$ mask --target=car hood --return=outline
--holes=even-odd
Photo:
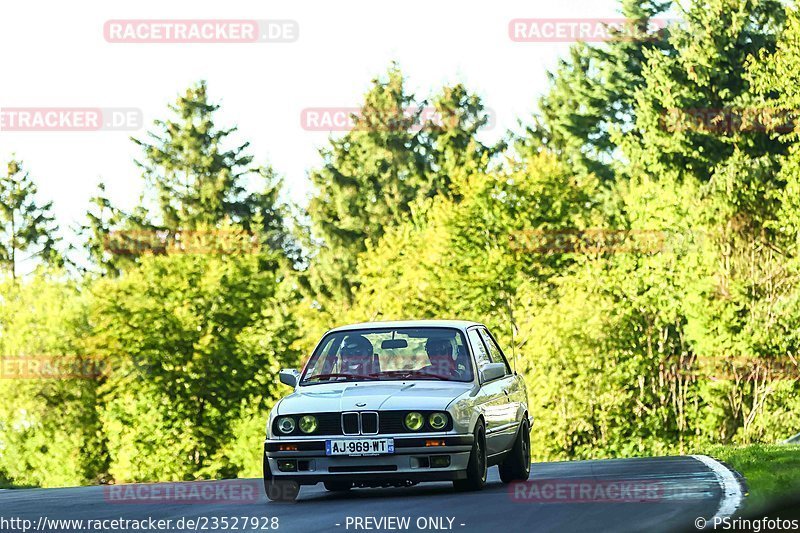
[[[338,412],[356,410],[401,410],[408,409],[431,410],[443,410],[457,397],[471,390],[472,383],[450,382],[416,382],[405,381],[385,383],[344,383],[322,384],[300,387],[292,394],[280,401],[277,414],[282,415],[321,412]]]

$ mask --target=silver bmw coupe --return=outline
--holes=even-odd
[[[346,491],[354,487],[408,486],[425,481],[452,481],[457,490],[480,490],[486,482],[488,467],[498,465],[502,482],[527,479],[530,472],[530,429],[532,424],[524,381],[512,369],[493,335],[480,323],[461,321],[407,321],[362,323],[333,329],[324,335],[302,371],[281,370],[279,380],[295,390],[272,408],[267,424],[263,466],[265,487],[269,500],[295,500],[301,485],[323,482],[329,491]]]

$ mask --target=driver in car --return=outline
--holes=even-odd
[[[426,349],[427,355],[431,364],[421,369],[421,371],[427,373],[449,378],[460,377],[453,354],[453,347],[450,339],[439,339],[431,338],[426,343]]]

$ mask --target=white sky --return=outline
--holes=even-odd
[[[257,162],[270,162],[285,181],[285,193],[302,205],[309,194],[307,172],[321,163],[317,150],[325,144],[329,133],[304,131],[299,123],[302,109],[312,107],[358,106],[373,77],[384,72],[392,60],[398,60],[412,90],[425,98],[447,83],[462,82],[496,113],[497,125],[485,134],[485,140],[496,140],[521,119],[527,121],[546,85],[546,74],[567,51],[568,44],[513,43],[508,35],[508,21],[515,18],[619,17],[615,0],[563,0],[558,2],[406,0],[397,4],[353,0],[341,1],[139,0],[135,2],[66,2],[53,0],[4,2],[0,6],[0,107],[121,107],[142,109],[145,127],[133,135],[142,135],[155,118],[165,117],[166,105],[195,80],[207,79],[212,100],[223,104],[217,126],[239,125],[239,140],[250,140]],[[41,200],[53,200],[57,218],[65,235],[80,222],[99,181],[104,181],[113,203],[129,209],[139,196],[142,181],[132,160],[140,154],[129,138],[130,132],[102,131],[98,132],[0,132],[0,159],[4,164],[12,152],[22,159],[39,187]],[[300,38],[294,43],[214,44],[110,44],[103,39],[103,24],[110,19],[155,19],[291,19],[299,22]]]

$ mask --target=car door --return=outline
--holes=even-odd
[[[505,423],[506,416],[505,412],[508,405],[508,398],[504,388],[505,377],[486,382],[481,382],[481,386],[476,403],[483,414],[485,422],[487,458],[502,453],[504,449],[501,435],[502,427]],[[483,340],[478,327],[468,329],[468,339],[475,358],[479,378],[480,380],[480,371],[482,367],[492,362],[488,348]]]
[[[493,431],[492,436],[497,453],[510,449],[513,445],[516,436],[519,423],[520,402],[519,397],[519,385],[505,356],[494,338],[486,328],[482,326],[477,328],[479,334],[487,349],[491,363],[502,363],[506,369],[506,373],[503,378],[496,380],[503,394],[501,403],[496,410],[497,424]]]

